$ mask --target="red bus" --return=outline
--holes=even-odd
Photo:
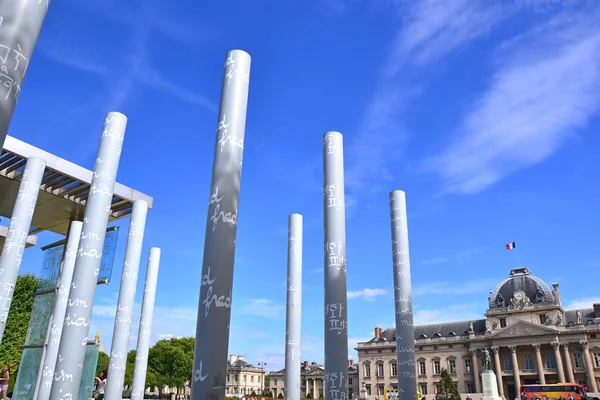
[[[584,387],[576,383],[560,383],[558,384],[543,384],[521,385],[520,390],[521,400],[587,400],[587,388]]]

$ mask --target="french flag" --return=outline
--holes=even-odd
[[[513,243],[506,244],[506,246],[505,246],[507,250],[510,250],[516,248],[516,242],[511,242]]]

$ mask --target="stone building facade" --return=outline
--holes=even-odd
[[[226,381],[226,396],[230,397],[234,396],[239,397],[252,394],[254,392],[259,395],[263,393],[264,387],[264,378],[266,374],[265,369],[253,366],[245,361],[243,355],[231,355],[228,363]]]
[[[481,375],[484,365],[486,351],[490,356],[492,369],[496,373],[500,395],[508,399],[516,398],[520,384],[544,383],[577,382],[587,387],[590,392],[597,393],[600,385],[600,304],[590,304],[591,308],[576,310],[563,310],[558,283],[552,284],[552,288],[524,267],[511,270],[509,277],[498,284],[490,293],[485,319],[415,326],[415,337],[416,371],[419,390],[428,398],[434,398],[442,369],[447,369],[462,393],[482,393]],[[371,400],[382,399],[383,391],[397,388],[396,347],[395,329],[375,328],[374,337],[368,342],[358,343],[356,350],[359,356],[358,381],[360,392],[354,390],[354,396]]]
[[[308,361],[304,361],[301,366],[301,394],[305,399],[309,394],[314,399],[318,399],[324,396],[324,383],[325,379],[324,366],[315,362],[309,363]],[[272,392],[276,399],[280,394],[284,395],[284,381],[285,369],[269,373],[270,377],[268,390]],[[358,393],[359,384],[358,379],[358,365],[354,364],[353,360],[349,360],[348,373],[349,371],[348,379],[350,398],[355,398],[354,394]]]

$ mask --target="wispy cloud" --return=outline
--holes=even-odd
[[[487,279],[474,279],[476,280],[464,281],[429,281],[423,284],[419,284],[413,285],[413,294],[417,296],[444,295],[444,296],[453,295],[460,295],[476,293],[488,293],[498,282],[497,280]]]
[[[243,315],[253,316],[267,318],[280,318],[285,310],[285,306],[276,303],[268,299],[260,298],[258,299],[254,299],[246,300],[237,308],[237,312]]]
[[[320,267],[322,268],[315,268],[310,270],[310,273],[319,274],[317,273],[322,273],[324,272],[324,268]]]
[[[380,288],[373,288],[375,289],[368,288],[354,291],[347,291],[347,296],[349,299],[356,298],[362,298],[369,301],[375,300],[376,297],[379,297],[387,294],[387,290]]]
[[[448,258],[444,257],[435,257],[437,258],[428,259],[421,262],[422,265],[427,266],[439,264],[448,262],[449,261]]]
[[[575,137],[576,129],[585,126],[589,120],[600,108],[600,99],[597,95],[600,91],[600,35],[597,24],[600,14],[596,5],[595,10],[585,8],[577,11],[569,10],[505,44],[500,51],[500,60],[489,89],[476,101],[472,111],[466,115],[455,138],[447,148],[424,163],[423,170],[437,173],[442,178],[444,192],[457,193],[478,193],[516,171],[546,160],[569,140]]]
[[[569,300],[564,306],[564,309],[569,310],[584,309],[591,308],[595,304],[600,304],[600,296],[594,297],[589,297]]]
[[[489,2],[484,3],[465,0],[442,1],[438,0],[423,0],[411,2],[398,2],[397,13],[403,17],[399,22],[400,27],[389,49],[389,55],[385,58],[374,94],[367,106],[358,132],[348,144],[348,165],[346,175],[346,184],[350,191],[379,191],[394,176],[389,166],[390,161],[396,159],[410,135],[403,121],[407,109],[410,103],[423,92],[423,79],[419,79],[424,67],[460,48],[492,29],[506,14]],[[382,182],[379,186],[373,186],[373,182]]]
[[[461,304],[446,307],[431,309],[417,309],[414,313],[414,323],[417,325],[423,325],[447,322],[474,320],[484,318],[484,311],[479,309],[472,304]]]

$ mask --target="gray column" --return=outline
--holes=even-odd
[[[585,363],[586,373],[588,380],[588,384],[589,392],[594,392],[594,393],[598,391],[598,389],[594,372],[594,366],[592,358],[589,349],[589,344],[587,340],[581,340],[580,343],[582,347]]]
[[[515,383],[515,388],[520,388],[521,383],[520,376],[520,368],[518,360],[517,351],[517,346],[513,345],[509,346],[508,346],[510,350],[512,358],[513,370],[514,379]],[[518,394],[519,389],[516,389],[517,393],[515,398],[518,399],[519,397],[519,392]]]
[[[0,143],[0,149],[2,149],[27,70],[49,5],[50,0],[8,0],[0,2],[0,83]]]
[[[122,397],[127,356],[135,297],[146,219],[148,208],[147,202],[140,200],[135,200],[133,205],[123,268],[112,341],[105,397],[108,400],[120,400]]]
[[[499,395],[504,398],[504,390],[501,365],[499,353],[500,351],[498,346],[493,346],[492,348],[494,355],[494,362],[497,378]]]
[[[571,358],[569,350],[569,343],[562,343],[563,348],[563,352],[566,370],[567,377],[569,383],[573,383],[577,381],[575,381],[574,373],[572,365]]]
[[[132,387],[131,400],[142,400],[144,395],[151,331],[154,307],[158,274],[161,252],[160,248],[152,247],[150,250],[141,312],[141,316],[139,328],[133,379]]]
[[[559,383],[565,383],[565,376],[562,359],[559,348],[561,344],[557,341],[550,343],[553,347],[556,367],[558,376]]]
[[[63,326],[75,264],[83,223],[79,221],[71,221],[61,269],[58,279],[56,296],[54,301],[51,319],[51,327],[48,335],[45,353],[42,363],[41,377],[38,377],[37,388],[33,398],[39,400],[48,400],[50,396],[50,392],[59,349]]]
[[[545,372],[542,357],[541,355],[540,344],[533,344],[536,360],[536,363],[538,371],[538,378],[539,384],[545,384]]]
[[[50,399],[57,400],[78,396],[88,336],[93,304],[111,204],[127,121],[125,115],[115,112],[109,112],[106,116],[84,216],[82,231],[64,323]]]
[[[399,189],[389,194],[391,226],[394,285],[397,359],[398,377],[398,387],[403,388],[398,394],[398,400],[416,400],[417,378],[415,364],[413,315],[412,306],[412,294],[409,247],[407,220],[406,201],[405,193]]]
[[[324,343],[325,361],[325,400],[347,400],[348,362],[347,290],[346,279],[346,245],[344,179],[343,138],[340,132],[328,132],[323,137],[324,201],[324,240],[325,244],[324,265],[325,307],[324,323],[325,333]]]
[[[240,186],[251,58],[248,54],[240,50],[231,50],[226,56],[213,165],[202,268],[195,347],[193,377],[191,385],[191,400],[223,400],[225,396],[225,389],[231,310],[231,297],[237,225]]]
[[[13,210],[12,216],[0,259],[0,301],[2,305],[0,312],[0,342],[1,344],[12,300],[13,294],[28,236],[46,164],[43,159],[32,157],[27,160]]]
[[[285,368],[285,374],[284,387],[286,400],[296,400],[301,398],[301,394],[300,390],[301,386],[300,356],[301,352],[301,314],[302,292],[302,259],[303,217],[299,214],[290,214],[289,219],[288,244],[288,267],[286,325]]]
[[[474,380],[475,387],[476,393],[482,393],[480,380],[479,365],[478,359],[477,352],[478,354],[478,349],[470,349],[470,351],[472,355],[472,364]]]

